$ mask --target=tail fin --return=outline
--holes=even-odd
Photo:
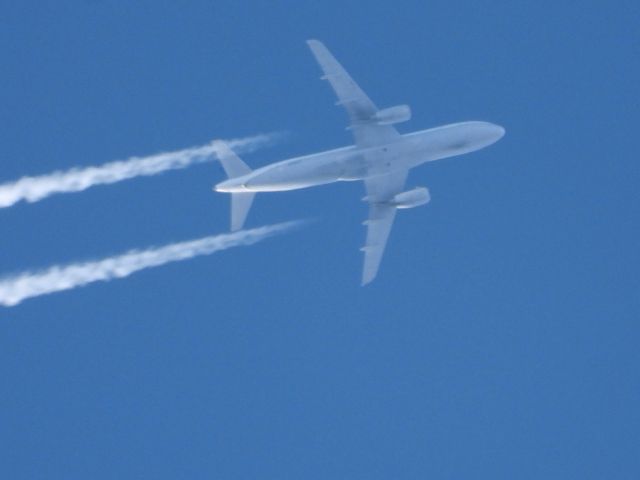
[[[245,175],[252,172],[249,166],[231,150],[225,142],[216,142],[215,147],[220,161],[228,177],[233,178]],[[235,231],[242,228],[252,204],[255,194],[254,192],[235,192],[231,194],[231,231]]]

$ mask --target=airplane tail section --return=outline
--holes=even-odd
[[[240,193],[231,193],[231,231],[235,231],[241,229],[243,226],[255,196],[255,192],[244,192]]]
[[[220,161],[227,175],[230,179],[242,176],[252,172],[250,167],[231,150],[225,142],[216,142],[215,147]],[[231,231],[235,231],[242,228],[252,204],[255,196],[255,192],[233,192],[231,195]]]

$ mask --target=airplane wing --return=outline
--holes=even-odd
[[[322,78],[328,80],[338,97],[337,105],[341,105],[346,109],[351,122],[348,129],[352,130],[357,147],[367,147],[385,144],[397,139],[400,135],[392,125],[379,125],[371,122],[371,118],[378,112],[378,108],[361,89],[342,66],[322,43],[317,40],[307,40],[308,44],[324,74]]]
[[[366,245],[362,248],[365,254],[362,278],[362,286],[374,280],[377,273],[396,213],[396,207],[388,203],[394,196],[402,191],[408,175],[408,170],[401,170],[382,175],[368,178],[364,180],[367,193],[366,199],[369,203],[369,218],[365,223],[367,227]]]

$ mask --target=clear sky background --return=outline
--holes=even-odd
[[[290,137],[276,146],[243,157],[253,167],[289,157],[350,144],[345,119],[304,42],[309,38],[321,38],[379,106],[410,103],[414,119],[398,128],[404,132],[465,120],[487,120],[506,126],[503,140],[480,152],[426,165],[412,172],[407,186],[428,186],[433,198],[428,206],[398,213],[378,279],[366,288],[359,287],[366,211],[361,183],[341,183],[309,190],[258,195],[247,227],[303,218],[320,220],[302,230],[257,244],[147,271],[124,279],[30,300],[0,311],[0,477],[10,479],[212,478],[489,479],[640,478],[640,396],[639,165],[640,5],[636,0],[540,2],[438,0],[397,2],[117,1],[0,1],[0,181],[202,144],[212,139],[288,130]],[[210,190],[224,176],[220,165],[209,164],[0,210],[0,274],[106,256],[127,250],[222,233],[229,227],[228,197]]]

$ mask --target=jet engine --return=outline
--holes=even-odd
[[[390,203],[399,209],[411,208],[426,204],[430,201],[430,194],[427,188],[423,187],[417,187],[417,188],[404,192],[398,194],[394,196]]]
[[[379,125],[391,125],[408,121],[411,117],[411,108],[407,105],[400,105],[380,110],[373,116],[372,120]]]

